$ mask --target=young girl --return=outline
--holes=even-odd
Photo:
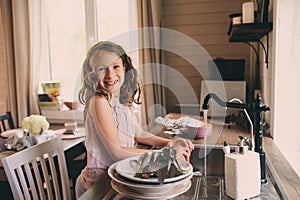
[[[152,146],[168,146],[176,149],[180,156],[189,161],[190,154],[194,147],[192,143],[188,140],[183,139],[171,140],[156,136],[143,130],[138,124],[135,118],[132,105],[133,103],[140,104],[140,87],[138,82],[137,71],[133,66],[130,58],[121,46],[107,41],[102,41],[93,46],[88,53],[83,65],[83,84],[79,94],[79,99],[82,104],[85,104],[84,117],[86,135],[87,165],[82,171],[76,182],[76,198],[80,196],[107,171],[108,167],[115,162],[133,156],[139,155],[152,150],[135,148],[135,144],[140,143]]]

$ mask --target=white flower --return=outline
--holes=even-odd
[[[39,134],[44,130],[49,128],[49,122],[47,121],[45,116],[37,115],[30,115],[29,117],[25,117],[22,122],[22,129],[27,129],[29,130],[29,134],[33,135],[37,135]]]

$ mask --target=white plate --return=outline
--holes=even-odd
[[[77,128],[77,131],[74,133],[66,133],[66,129],[64,129],[56,130],[58,136],[63,140],[75,139],[79,138],[84,137],[86,136],[85,131],[85,129],[83,128]]]
[[[146,199],[150,200],[155,199],[153,200],[164,199],[170,199],[175,197],[187,191],[191,186],[191,181],[189,180],[182,182],[182,183],[172,187],[168,190],[162,193],[161,193],[141,194],[131,190],[131,188],[125,185],[123,185],[113,180],[111,182],[112,188],[120,194],[128,197],[142,199]]]
[[[13,129],[5,131],[1,133],[1,137],[6,138],[7,138],[14,135],[19,132],[20,132],[24,131],[20,128],[16,129]]]
[[[154,178],[146,179],[135,177],[136,173],[136,169],[133,168],[132,163],[133,160],[136,160],[140,157],[138,156],[134,157],[131,157],[117,162],[115,168],[116,172],[122,176],[128,179],[139,182],[150,183],[159,183],[158,180],[158,178]],[[191,172],[192,174],[193,168],[192,166],[189,162],[189,167],[190,165],[188,172],[171,178],[166,178],[163,183],[167,183],[177,181],[186,177],[190,175]]]
[[[115,170],[115,167],[117,163],[116,163],[112,165],[111,165],[108,170],[108,175],[115,181],[130,188],[130,189],[136,193],[151,194],[155,193],[156,194],[166,192],[166,191],[171,189],[175,186],[182,183],[183,182],[189,180],[193,177],[193,172],[192,172],[186,177],[180,180],[173,182],[160,184],[158,183],[142,183],[134,181],[131,180],[119,175]]]

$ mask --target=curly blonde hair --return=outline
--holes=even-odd
[[[133,65],[130,57],[126,53],[124,49],[119,45],[109,41],[101,41],[90,48],[89,52],[88,52],[83,64],[82,69],[82,86],[78,94],[79,100],[82,104],[88,103],[91,97],[96,96],[104,96],[107,100],[111,100],[111,95],[107,89],[103,85],[99,84],[98,76],[95,70],[90,63],[100,51],[104,51],[113,53],[120,57],[125,67],[125,76],[123,85],[121,86],[120,95],[119,99],[120,103],[124,104],[128,103],[129,104],[135,103],[140,104],[140,100],[141,92],[140,85],[137,72]]]

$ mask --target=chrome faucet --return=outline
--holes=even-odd
[[[246,103],[240,103],[226,102],[221,100],[217,95],[213,93],[209,93],[205,98],[202,107],[205,111],[209,109],[209,101],[211,98],[215,100],[220,106],[224,107],[241,109],[245,109],[254,112],[254,116],[255,140],[255,152],[259,153],[260,157],[261,177],[261,183],[263,184],[267,182],[266,178],[265,165],[265,153],[263,150],[262,144],[263,134],[263,121],[262,112],[265,112],[270,110],[270,108],[262,103],[261,96],[260,94],[257,94],[256,98],[254,103],[250,104]]]
[[[249,150],[254,151],[254,130],[252,121],[246,109],[243,109],[244,112],[249,122],[250,126],[250,139],[249,146]],[[240,104],[244,103],[239,99],[238,98],[234,98],[232,99],[228,102],[232,102],[236,101],[240,103]]]

